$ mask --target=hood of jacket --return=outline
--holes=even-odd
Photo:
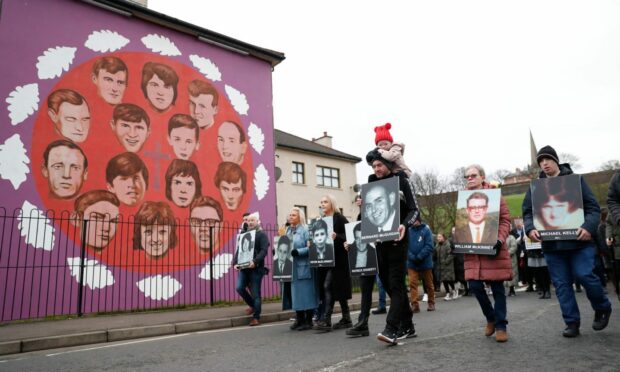
[[[561,163],[563,164],[559,164],[559,166],[560,172],[558,176],[563,176],[573,174],[573,170],[571,168],[569,163]],[[539,178],[547,178],[547,175],[541,170],[539,174]]]

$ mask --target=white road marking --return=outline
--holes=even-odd
[[[138,340],[134,341],[119,343],[87,348],[77,350],[73,350],[56,353],[48,354],[45,356],[50,357],[73,353],[96,350],[100,349],[109,348],[128,345],[142,343],[157,341],[161,340],[181,337],[189,335],[189,333],[180,334],[151,338]]]

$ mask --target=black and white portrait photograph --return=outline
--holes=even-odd
[[[361,209],[362,213],[362,219],[361,223],[362,241],[367,242],[388,241],[399,239],[400,211],[399,185],[397,177],[392,177],[387,179],[373,182],[362,185],[361,189],[362,205]]]
[[[494,254],[493,246],[496,244],[498,238],[499,222],[499,216],[501,193],[501,189],[481,189],[477,190],[463,190],[458,193],[457,205],[456,226],[454,237],[455,253]]]
[[[335,265],[334,252],[334,246],[331,238],[331,234],[333,231],[333,217],[325,217],[320,219],[316,219],[311,225],[310,230],[310,241],[309,258],[311,267],[332,267]]]
[[[346,239],[348,246],[348,253],[350,270],[352,276],[358,276],[377,275],[377,259],[375,247],[370,243],[363,243],[361,237],[361,222],[354,222],[345,225]]]
[[[534,217],[534,225],[540,234],[541,240],[569,240],[576,239],[577,235],[577,230],[585,221],[580,176],[578,175],[569,175],[561,177],[552,177],[533,180],[531,184],[532,206]]]
[[[288,282],[292,280],[292,257],[290,253],[292,248],[292,243],[288,236],[284,235],[279,237],[274,237],[274,251],[272,269],[273,280],[276,281]]]
[[[236,248],[236,257],[237,255],[236,265],[240,268],[245,268],[249,266],[253,258],[254,254],[255,230],[253,230],[248,232],[237,235]]]

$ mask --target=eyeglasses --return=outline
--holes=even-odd
[[[486,205],[482,206],[468,206],[467,208],[468,210],[472,210],[479,211],[487,209],[488,206]]]
[[[468,174],[470,175],[465,175],[464,178],[465,179],[475,178],[479,176],[478,174]]]
[[[195,227],[199,227],[204,225],[207,226],[212,227],[210,226],[215,226],[220,223],[220,221],[216,219],[208,219],[190,218],[190,222],[191,226]]]

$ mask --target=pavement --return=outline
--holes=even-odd
[[[42,320],[14,322],[0,325],[0,355],[5,355],[49,349],[158,336],[235,327],[247,327],[251,319],[245,311],[248,307],[244,304],[230,306],[212,307],[188,310],[174,310],[86,316],[57,320]],[[280,302],[263,302],[260,323],[268,323],[288,320],[294,315],[293,311],[282,311]],[[349,303],[351,311],[360,310],[361,298],[360,293],[355,293]],[[341,311],[337,304],[334,313]]]

